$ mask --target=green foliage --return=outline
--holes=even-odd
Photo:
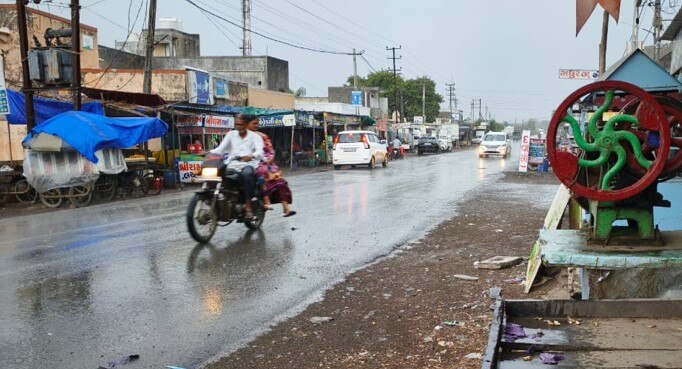
[[[397,109],[399,110],[404,109],[405,118],[409,121],[415,116],[422,116],[422,86],[425,86],[426,101],[425,105],[426,117],[426,122],[434,122],[440,110],[440,103],[443,102],[443,98],[440,94],[436,93],[436,85],[434,81],[427,77],[422,77],[408,80],[404,80],[401,76],[397,76],[396,80],[398,100]],[[388,104],[391,111],[394,109],[394,98],[395,94],[394,85],[394,74],[390,71],[383,70],[368,74],[367,77],[358,77],[358,87],[377,87],[384,91],[381,95],[388,98]],[[353,86],[353,75],[347,79],[347,85]]]

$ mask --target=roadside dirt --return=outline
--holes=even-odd
[[[474,269],[473,262],[498,255],[527,256],[541,226],[557,181],[552,173],[507,173],[495,184],[482,188],[456,209],[457,215],[443,223],[418,242],[388,258],[352,274],[329,290],[321,301],[313,304],[297,316],[274,326],[247,346],[208,366],[209,369],[246,368],[480,368],[481,360],[464,356],[484,353],[491,318],[489,288],[500,287],[504,298],[538,298],[550,288],[549,284],[539,288],[530,295],[525,295],[519,281],[525,274],[526,262],[511,268],[499,270]],[[465,275],[479,278],[473,281],[458,279],[454,275]]]

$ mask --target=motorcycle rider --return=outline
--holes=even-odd
[[[236,118],[235,125],[235,129],[226,134],[219,146],[212,150],[211,153],[222,155],[226,153],[228,154],[227,168],[239,171],[240,190],[245,200],[244,207],[245,211],[244,220],[251,220],[253,217],[253,212],[251,200],[255,196],[256,186],[256,180],[255,171],[264,155],[264,145],[263,141],[259,135],[247,129],[248,123],[259,118],[255,115],[247,114],[241,114]]]
[[[399,156],[399,151],[402,145],[402,144],[401,140],[397,137],[396,136],[392,142],[393,152],[393,159],[397,159]]]

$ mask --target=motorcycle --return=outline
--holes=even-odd
[[[216,155],[208,155],[203,162],[201,174],[197,181],[202,182],[202,188],[196,192],[190,201],[186,214],[186,219],[189,232],[193,239],[202,243],[208,242],[213,236],[218,226],[226,226],[233,222],[244,223],[246,227],[252,230],[259,229],[263,222],[265,213],[261,191],[257,188],[256,199],[252,199],[253,218],[245,219],[244,200],[240,190],[241,186],[239,182],[239,171],[227,168],[222,156]]]

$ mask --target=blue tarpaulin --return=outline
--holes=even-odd
[[[61,113],[73,110],[73,103],[43,98],[35,96],[33,99],[34,103],[35,119],[35,124],[38,125],[51,118]],[[11,90],[8,90],[8,100],[10,107],[10,113],[6,116],[9,124],[27,124],[26,113],[25,97],[23,93]],[[82,111],[100,115],[104,115],[104,111],[100,102],[90,102],[82,104]]]
[[[157,118],[110,118],[100,115],[79,111],[70,111],[58,115],[33,128],[23,141],[25,143],[39,133],[51,134],[60,138],[93,163],[97,163],[95,152],[102,149],[113,148],[127,148],[146,141],[165,135],[168,130],[168,124]]]

